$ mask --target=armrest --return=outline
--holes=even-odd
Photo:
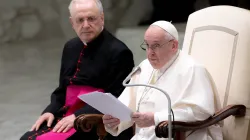
[[[230,105],[226,107],[219,111],[209,118],[203,121],[191,122],[185,122],[175,121],[171,124],[173,124],[173,132],[181,133],[183,132],[196,130],[211,126],[219,122],[232,115],[236,117],[241,117],[245,116],[246,111],[246,107],[243,105]],[[167,121],[163,121],[156,126],[155,131],[157,137],[162,138],[167,138],[168,136],[168,125]]]
[[[98,135],[100,140],[103,140],[104,138],[107,134],[107,133],[103,124],[102,117],[104,115],[98,114],[85,114],[78,116],[74,122],[74,128],[79,131],[80,130],[84,131],[85,132],[89,132],[94,128],[96,128],[97,134]]]

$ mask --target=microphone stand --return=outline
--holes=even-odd
[[[172,125],[171,110],[171,100],[169,95],[168,94],[168,93],[161,89],[152,85],[142,84],[126,84],[129,79],[131,79],[132,75],[139,69],[135,70],[135,71],[130,73],[126,79],[124,80],[122,84],[124,84],[122,85],[126,87],[139,86],[143,86],[153,88],[162,92],[167,97],[168,101],[168,127],[169,125],[168,130],[168,136],[169,138],[167,139],[172,140]]]

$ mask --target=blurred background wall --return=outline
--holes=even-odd
[[[71,38],[75,36],[68,19],[69,16],[68,7],[70,0],[0,0],[0,42],[4,43],[20,41],[30,39],[37,39],[37,40],[53,38]],[[170,20],[174,22],[185,22],[189,14],[197,10],[213,5],[217,5],[226,4],[245,8],[249,8],[249,0],[187,0],[183,1],[179,0],[102,0],[105,13],[105,20],[106,26],[111,32],[115,33],[116,29],[122,27],[137,27],[138,24],[145,25],[150,22],[150,18],[153,20],[161,19]],[[145,24],[148,19],[149,21]]]

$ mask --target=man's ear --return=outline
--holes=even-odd
[[[102,23],[104,26],[104,13],[102,13],[101,16]]]
[[[179,45],[177,40],[173,40],[173,44],[172,49],[174,50],[178,50],[179,46],[178,48]]]
[[[72,28],[73,28],[74,25],[72,17],[69,17],[69,20],[71,24]]]

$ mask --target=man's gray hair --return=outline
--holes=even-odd
[[[71,15],[73,13],[71,13],[73,5],[74,4],[78,3],[82,3],[82,2],[87,0],[71,0],[71,1],[68,8],[70,12]],[[104,12],[102,2],[99,0],[92,0],[95,1],[100,12],[101,13],[103,13]]]

